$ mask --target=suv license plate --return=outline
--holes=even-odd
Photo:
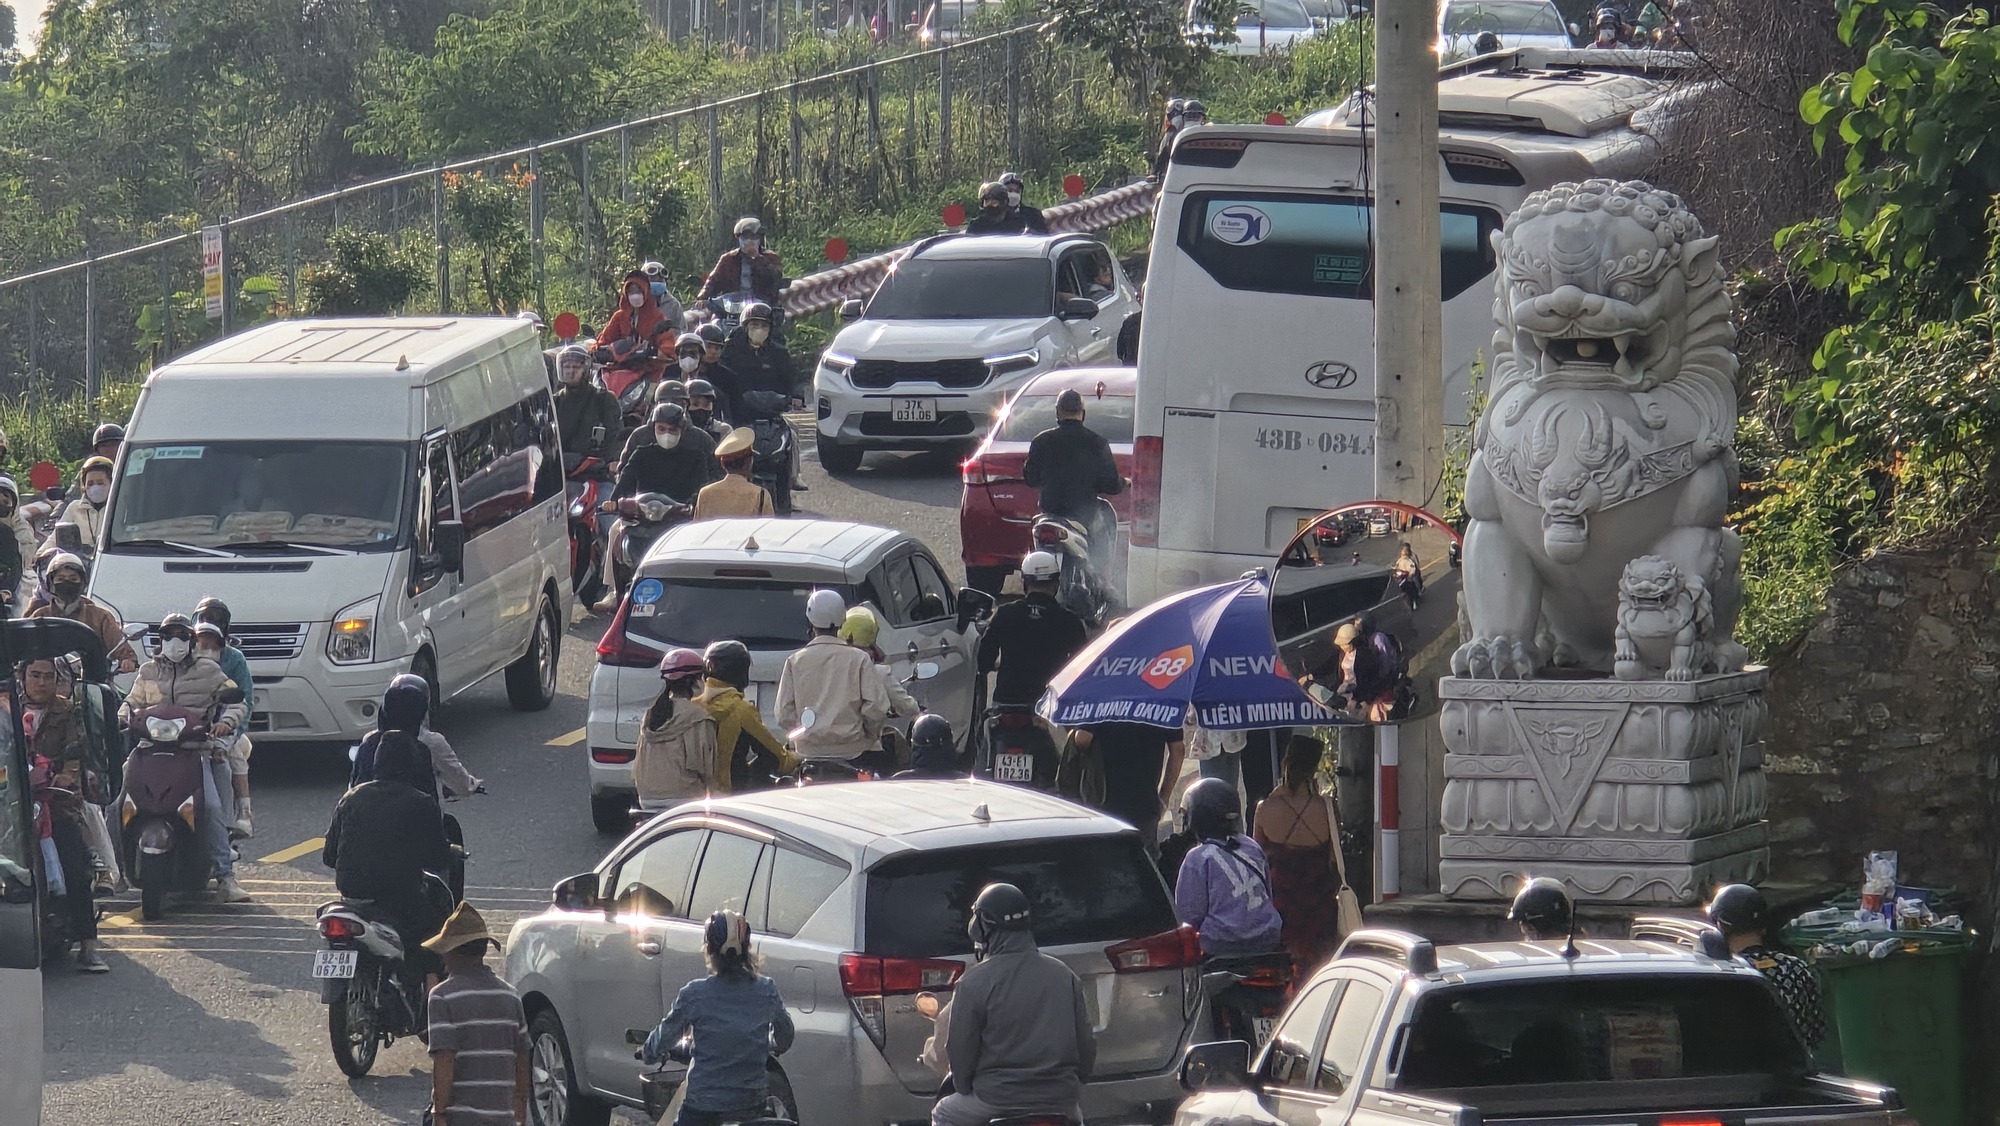
[[[316,979],[333,978],[351,978],[355,976],[359,952],[350,950],[322,950],[315,953],[312,977]]]
[[[1256,1046],[1260,1048],[1270,1039],[1274,1026],[1275,1017],[1253,1017],[1253,1024]]]
[[[925,398],[899,398],[892,401],[892,421],[900,423],[934,423],[937,419],[936,399]]]
[[[1022,753],[1002,753],[995,756],[994,765],[994,777],[997,782],[1030,783],[1034,780],[1032,754]]]

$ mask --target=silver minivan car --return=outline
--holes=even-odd
[[[794,1047],[776,1061],[772,1091],[801,1126],[868,1126],[926,1122],[941,1081],[918,1060],[932,1024],[914,1006],[919,991],[948,994],[973,956],[965,925],[973,898],[990,881],[1015,882],[1032,900],[1037,942],[1081,977],[1097,1033],[1096,1069],[1083,1100],[1087,1120],[1165,1121],[1180,1095],[1175,1067],[1200,1018],[1199,951],[1192,931],[1177,924],[1168,890],[1134,829],[1102,813],[1025,788],[968,780],[864,782],[775,789],[682,807],[635,831],[593,870],[556,884],[551,909],[516,923],[507,945],[504,975],[523,995],[533,1045],[534,1121],[540,1126],[602,1126],[615,1106],[642,1106],[641,1066],[634,1061],[634,1043],[655,1026],[683,984],[705,975],[701,946],[704,920],[722,907],[744,912],[754,931],[753,951],[784,997],[798,1029]]]

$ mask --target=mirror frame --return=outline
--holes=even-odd
[[[551,903],[555,909],[573,913],[589,913],[601,910],[604,906],[601,878],[597,872],[591,871],[573,875],[557,882],[552,888]]]
[[[1183,1090],[1190,1093],[1251,1087],[1250,1067],[1252,1047],[1247,1041],[1234,1040],[1193,1044],[1188,1048],[1177,1071],[1178,1080]]]

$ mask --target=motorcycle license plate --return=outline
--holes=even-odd
[[[1261,1048],[1269,1039],[1273,1031],[1275,1019],[1274,1017],[1253,1017],[1253,1029],[1257,1046]]]
[[[893,421],[901,423],[931,423],[937,421],[937,408],[935,399],[927,398],[898,398],[893,401],[892,412]]]
[[[1032,783],[1034,775],[1032,755],[1024,753],[1002,753],[995,756],[994,765],[994,777],[997,782]]]
[[[333,978],[351,978],[355,976],[358,960],[358,952],[350,950],[322,950],[315,952],[312,976],[316,979]]]

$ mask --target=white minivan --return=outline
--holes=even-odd
[[[381,696],[392,676],[415,671],[442,700],[504,670],[509,700],[522,711],[544,708],[554,699],[558,648],[570,609],[564,479],[553,400],[536,330],[521,320],[479,317],[288,320],[257,326],[161,367],[148,377],[127,430],[90,592],[130,622],[153,622],[213,594],[231,606],[234,637],[253,671],[257,741],[352,740],[375,725]]]
[[[1374,253],[1371,183],[1375,129],[1361,127],[1367,101],[1356,98],[1291,126],[1207,126],[1180,133],[1158,196],[1139,347],[1127,601],[1131,606],[1267,565],[1312,515],[1375,495]],[[1440,164],[1445,422],[1464,427],[1471,374],[1492,347],[1495,257],[1489,238],[1530,193],[1563,181],[1646,176],[1662,151],[1669,91],[1694,61],[1675,52],[1531,51],[1496,54],[1443,69],[1440,85]]]

